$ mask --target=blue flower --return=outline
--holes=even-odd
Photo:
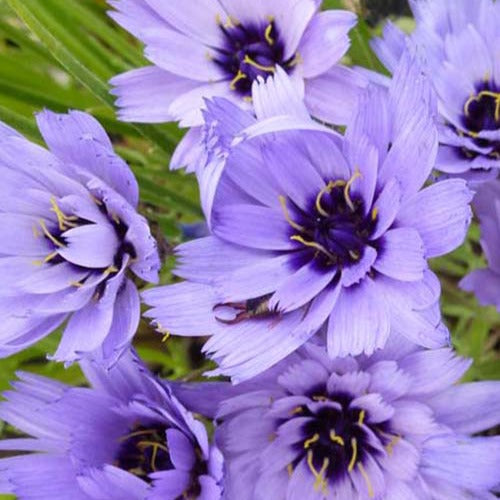
[[[0,492],[16,494],[19,498],[82,499],[173,500],[180,497],[218,500],[221,496],[222,463],[220,453],[210,445],[203,424],[195,419],[177,400],[169,387],[151,375],[133,353],[127,352],[109,371],[90,361],[81,365],[93,388],[74,388],[46,378],[24,373],[19,373],[19,381],[13,383],[14,390],[4,393],[5,401],[0,403],[0,418],[31,437],[0,440],[0,450],[20,451],[29,453],[0,460]]]
[[[252,84],[260,78],[266,78],[282,68],[305,95],[307,107],[316,118],[332,123],[342,124],[347,122],[356,104],[359,91],[366,86],[367,78],[338,63],[350,47],[348,33],[356,23],[356,16],[347,10],[318,11],[322,0],[276,0],[272,2],[249,3],[238,0],[186,0],[182,2],[166,2],[162,0],[108,0],[115,9],[109,16],[145,43],[145,56],[154,65],[124,73],[111,80],[120,118],[125,121],[150,122],[179,121],[182,127],[193,127],[179,146],[172,160],[172,168],[191,166],[193,149],[200,141],[200,127],[203,123],[204,98],[223,97],[231,100],[243,109],[252,110]]]
[[[407,343],[393,342],[387,348],[370,357],[351,357],[330,359],[323,348],[310,344],[256,379],[226,390],[229,397],[222,401],[217,412],[216,442],[223,453],[226,466],[225,489],[227,497],[245,500],[276,498],[291,500],[353,499],[417,500],[444,499],[490,499],[499,485],[500,437],[474,437],[476,433],[487,430],[500,423],[500,382],[482,382],[454,385],[471,365],[469,361],[458,357],[449,349],[419,350]],[[190,397],[197,400],[207,392],[206,383],[200,392],[191,389]],[[219,385],[215,393],[219,394],[225,389]]]
[[[110,140],[101,126],[89,115],[79,112],[59,115],[46,111],[37,115],[38,125],[50,151],[30,142],[5,125],[0,128],[0,171],[3,179],[0,206],[0,310],[3,320],[0,336],[0,356],[7,356],[33,344],[67,321],[61,342],[54,358],[61,361],[73,361],[89,353],[109,362],[115,360],[127,347],[136,330],[140,315],[140,302],[137,288],[131,278],[131,274],[145,281],[157,282],[160,264],[155,242],[150,233],[146,220],[137,213],[138,187],[131,170],[114,152]]]
[[[391,330],[431,349],[448,344],[448,331],[442,323],[439,308],[440,287],[426,260],[452,251],[464,240],[471,215],[469,204],[472,195],[461,178],[424,187],[435,164],[437,137],[429,85],[411,59],[404,59],[388,92],[371,87],[361,101],[357,117],[347,130],[345,140],[326,132],[313,130],[272,132],[242,143],[228,157],[215,194],[211,220],[212,235],[178,247],[179,264],[176,273],[188,281],[143,293],[145,301],[154,308],[146,313],[160,329],[176,335],[212,335],[204,349],[220,366],[213,374],[226,374],[237,382],[256,375],[288,355],[321,330],[325,334],[330,357],[371,353],[383,347]]]
[[[386,67],[393,72],[400,56],[407,46],[416,46],[438,97],[440,115],[439,134],[440,146],[436,167],[446,173],[464,175],[474,179],[471,173],[480,173],[484,169],[500,169],[500,55],[497,49],[499,42],[498,28],[500,21],[500,4],[492,0],[414,0],[411,4],[416,20],[416,29],[409,39],[396,27],[389,23],[384,30],[384,38],[374,40],[373,47]]]

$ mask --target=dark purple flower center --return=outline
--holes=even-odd
[[[314,407],[304,405],[296,408],[292,413],[299,418],[307,418],[306,422],[302,427],[303,440],[295,445],[297,456],[294,462],[289,465],[289,474],[305,458],[308,467],[315,480],[314,489],[325,494],[329,486],[340,480],[355,470],[359,471],[365,480],[369,492],[373,490],[371,481],[366,471],[364,464],[368,455],[376,457],[384,453],[384,446],[387,453],[391,453],[394,445],[399,441],[400,437],[390,432],[388,423],[370,424],[370,415],[366,410],[351,407],[354,396],[344,393],[328,394],[323,390],[319,390],[310,396],[315,405]]]
[[[296,241],[300,250],[308,249],[307,259],[313,259],[323,267],[348,267],[358,262],[361,258],[375,227],[376,213],[365,215],[364,204],[360,198],[351,196],[351,187],[360,174],[356,173],[349,181],[340,180],[329,182],[318,194],[308,211],[302,210],[292,203],[287,201],[284,197],[280,198],[285,216],[291,227],[291,239]]]
[[[217,49],[217,54],[214,58],[214,62],[221,67],[230,79],[230,89],[247,98],[251,96],[251,89],[253,81],[259,76],[266,78],[274,73],[277,65],[290,72],[298,61],[298,55],[285,60],[285,48],[284,43],[274,19],[270,17],[267,24],[244,24],[230,20],[225,24],[219,23],[225,41],[224,48]]]
[[[475,144],[481,148],[490,149],[486,156],[493,158],[500,159],[500,140],[491,140],[479,136],[480,133],[486,131],[500,131],[500,88],[492,81],[483,81],[476,85],[476,93],[468,97],[464,104],[463,109],[462,123],[466,134],[473,139]],[[462,152],[465,157],[472,159],[480,155],[478,152],[470,150],[466,148],[462,148]],[[458,131],[459,135],[465,132]]]
[[[166,436],[167,427],[162,424],[152,424],[147,426],[137,425],[126,435],[120,440],[120,445],[116,455],[114,465],[136,476],[149,483],[151,482],[149,475],[155,472],[170,470],[175,468],[170,456]],[[191,481],[188,488],[179,499],[188,500],[199,498],[201,491],[201,486],[199,482],[199,477],[208,473],[207,463],[203,458],[200,450],[195,447],[196,461],[191,471]]]
[[[170,455],[166,443],[166,428],[161,425],[153,425],[146,427],[138,425],[131,432],[122,438],[115,460],[115,465],[120,468],[137,476],[146,481],[149,481],[149,474],[157,471],[173,469],[173,465],[170,459]]]
[[[58,252],[69,243],[65,234],[68,230],[87,225],[95,224],[94,222],[72,214],[66,214],[59,206],[55,196],[51,200],[51,211],[57,216],[57,225],[49,225],[41,218],[38,226],[33,228],[34,237],[44,237],[52,247],[52,251],[41,261],[36,263],[41,265],[46,264],[52,265],[59,264],[65,261],[64,257]],[[111,276],[119,271],[126,256],[132,260],[137,257],[135,249],[131,243],[126,240],[126,235],[129,227],[116,215],[108,213],[106,206],[101,200],[94,199],[99,209],[108,219],[116,234],[119,244],[114,255],[113,263],[106,268],[100,269],[96,268],[91,270],[100,271],[106,274],[106,279],[100,283],[96,292],[98,295],[104,290],[106,280]],[[86,278],[80,282],[73,284],[78,287],[84,285]],[[81,268],[81,266],[71,263],[76,268]]]

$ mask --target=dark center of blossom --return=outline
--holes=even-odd
[[[116,466],[137,476],[144,480],[149,482],[149,474],[157,471],[168,470],[173,468],[166,442],[166,427],[159,425],[152,425],[147,427],[137,426],[128,434],[120,440],[120,446],[116,455],[115,462]]]
[[[500,140],[496,140],[485,138],[480,136],[480,132],[491,131],[500,131],[500,88],[493,82],[489,80],[480,83],[476,85],[476,93],[468,97],[464,104],[463,108],[462,123],[465,131],[458,132],[473,138],[475,144],[481,148],[490,149],[490,152],[486,155],[492,158],[500,159]],[[480,155],[478,152],[464,148],[462,152],[468,158],[474,158]]]
[[[314,489],[326,495],[329,486],[356,470],[364,477],[370,498],[373,494],[372,483],[364,465],[368,456],[377,457],[385,453],[389,454],[401,437],[391,433],[387,422],[371,425],[369,412],[363,409],[351,406],[354,396],[344,393],[328,394],[324,391],[317,391],[310,397],[316,406],[304,405],[293,409],[293,416],[306,419],[301,430],[303,439],[294,446],[298,457],[287,467],[290,475],[299,462],[305,459],[309,470],[315,479]]]
[[[284,197],[280,198],[285,217],[292,229],[290,238],[298,243],[298,248],[309,250],[308,257],[314,259],[323,267],[348,267],[356,263],[362,258],[364,250],[374,229],[377,215],[376,210],[366,216],[363,202],[360,198],[351,196],[351,185],[361,176],[357,171],[348,181],[340,180],[329,182],[318,194],[308,211],[302,210],[292,203],[287,201]]]
[[[43,260],[34,262],[35,264],[40,265],[46,264],[53,265],[66,262],[60,251],[67,246],[68,242],[66,232],[82,226],[95,224],[94,222],[76,215],[66,214],[60,207],[55,197],[51,197],[51,206],[50,210],[54,213],[57,219],[57,224],[49,223],[42,219],[39,220],[39,225],[33,227],[33,233],[35,238],[43,237],[47,240],[52,248],[52,250]],[[105,274],[106,279],[119,271],[126,256],[134,260],[137,256],[135,249],[131,243],[126,240],[126,234],[128,230],[128,226],[115,214],[109,213],[105,204],[97,199],[93,199],[100,211],[107,217],[115,233],[119,243],[115,252],[113,262],[108,267],[100,269],[94,269]],[[84,285],[86,278],[79,282],[75,282],[73,286],[78,287]],[[98,294],[100,289],[104,290],[105,280],[98,286]],[[72,263],[77,269],[82,267]]]
[[[251,96],[252,82],[259,76],[266,78],[274,73],[277,65],[290,72],[298,62],[298,55],[285,60],[285,46],[278,27],[273,18],[269,16],[267,24],[253,24],[249,23],[243,24],[230,19],[225,24],[218,22],[224,38],[224,48],[218,48],[214,61],[227,75],[231,79],[229,88],[247,99]]]
[[[139,424],[132,428],[129,433],[120,439],[120,445],[115,456],[114,465],[136,476],[149,483],[151,482],[150,474],[160,471],[171,470],[175,468],[171,459],[166,437],[167,426],[160,424],[153,424],[145,426]],[[191,478],[189,486],[178,499],[187,500],[198,499],[201,492],[201,486],[199,482],[199,477],[208,473],[207,463],[203,458],[200,450],[195,447],[196,461],[190,472]]]

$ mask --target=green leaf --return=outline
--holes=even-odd
[[[38,0],[32,0],[28,2],[24,0],[6,0],[10,6],[40,40],[56,60],[72,75],[86,87],[100,100],[113,109],[114,99],[109,92],[109,87],[104,78],[96,74],[83,63],[79,56],[95,69],[99,69],[100,64],[97,63],[95,58],[89,56],[88,52],[82,48],[83,44],[77,33],[69,33],[62,29],[59,23],[60,19],[50,13],[50,5]],[[137,128],[142,135],[148,138],[159,148],[169,154],[173,151],[174,143],[160,127],[150,126],[142,126]]]

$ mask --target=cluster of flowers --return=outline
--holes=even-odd
[[[448,253],[464,242],[470,220],[473,189],[489,268],[472,273],[461,283],[484,303],[500,306],[500,115],[500,3],[493,0],[413,0],[417,29],[409,38],[390,23],[373,46],[393,78],[341,65],[357,17],[343,10],[320,11],[321,0],[185,0],[110,0],[113,19],[144,42],[151,66],[131,71],[112,80],[121,119],[138,122],[177,122],[190,129],[172,157],[172,168],[187,167],[198,179],[209,235],[178,246],[176,275],[185,281],[139,292],[138,285],[157,282],[160,262],[146,219],[138,214],[138,185],[127,165],[115,154],[107,134],[93,118],[79,111],[60,116],[45,110],[36,117],[48,151],[0,123],[0,172],[3,180],[0,201],[0,308],[3,318],[0,334],[0,355],[8,357],[62,327],[62,340],[52,359],[67,363],[80,362],[91,388],[76,388],[23,372],[0,404],[0,417],[29,437],[0,440],[0,451],[21,452],[0,460],[0,490],[25,499],[329,499],[385,499],[392,500],[493,499],[500,482],[500,438],[475,435],[500,423],[500,382],[456,384],[471,364],[454,353],[439,309],[440,285],[427,260]],[[145,314],[162,334],[210,337],[203,350],[217,365],[209,375],[226,375],[232,382],[175,383],[158,379],[142,364],[130,345],[141,315],[141,298],[149,308]],[[193,412],[214,421],[213,439]]]

